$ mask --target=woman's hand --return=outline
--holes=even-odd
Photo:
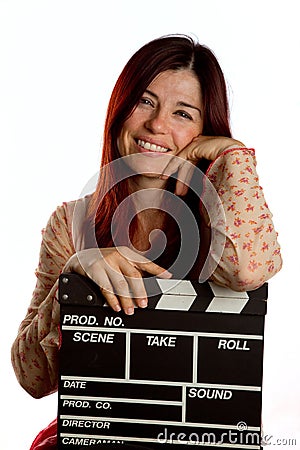
[[[100,249],[96,248],[88,249],[78,252],[71,257],[64,268],[65,272],[75,272],[89,277],[100,287],[101,291],[107,302],[116,312],[124,308],[125,314],[134,314],[134,304],[142,308],[147,307],[147,295],[142,278],[142,273],[146,272],[162,278],[171,278],[172,274],[143,256],[127,247],[118,247],[104,248]]]
[[[193,173],[193,168],[202,158],[213,161],[223,152],[232,146],[244,147],[246,146],[239,141],[232,138],[215,136],[204,136],[200,135],[194,139],[172,159],[165,168],[161,178],[166,179],[178,170],[178,174],[175,192],[176,195],[185,195],[188,190],[189,182]],[[190,164],[186,164],[187,160]]]

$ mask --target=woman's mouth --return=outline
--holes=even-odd
[[[136,140],[138,141],[136,141],[138,145],[147,151],[162,153],[165,153],[169,151],[169,149],[165,147],[139,139]]]

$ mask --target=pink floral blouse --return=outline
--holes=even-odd
[[[211,278],[212,281],[235,290],[251,290],[257,288],[279,271],[282,264],[280,249],[272,220],[272,215],[269,210],[257,175],[254,149],[234,148],[224,152],[211,164],[206,174],[218,193],[226,214],[225,237],[225,247],[221,258]],[[75,202],[69,202],[60,206],[54,211],[42,233],[42,239],[39,262],[36,272],[37,282],[27,314],[20,326],[17,337],[12,347],[12,362],[17,377],[23,388],[36,398],[40,398],[57,390],[58,378],[58,356],[59,336],[58,332],[59,316],[59,304],[56,299],[58,283],[58,278],[68,260],[78,248],[78,243],[73,240],[78,238],[72,235],[72,221]],[[86,202],[85,198],[78,201]]]

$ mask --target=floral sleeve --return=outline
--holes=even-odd
[[[70,256],[75,252],[67,223],[65,206],[57,208],[50,218],[46,227],[43,231],[39,262],[36,272],[37,281],[33,296],[25,318],[21,323],[17,337],[12,347],[12,362],[17,377],[20,383],[32,396],[39,398],[56,390],[57,384],[57,355],[59,340],[58,334],[59,314],[59,305],[56,299],[58,283],[57,279]]]
[[[277,236],[272,220],[272,215],[265,200],[262,188],[259,183],[256,167],[255,153],[253,149],[240,148],[224,151],[210,166],[206,174],[216,190],[223,206],[226,218],[225,229],[225,247],[221,258],[211,278],[215,282],[238,291],[256,289],[279,271],[282,265],[282,261]]]

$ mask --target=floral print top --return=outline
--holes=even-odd
[[[257,288],[279,271],[282,264],[279,246],[271,215],[258,180],[254,150],[243,148],[231,148],[220,155],[209,167],[206,175],[217,191],[225,212],[226,222],[222,229],[225,246],[220,260],[210,279],[219,284],[237,290],[251,290]],[[42,233],[42,240],[38,267],[36,271],[37,282],[27,314],[20,326],[17,337],[12,347],[12,363],[19,382],[33,397],[39,398],[55,391],[58,383],[59,305],[57,298],[58,278],[68,260],[78,249],[77,237],[72,234],[72,222],[75,202],[69,202],[60,206],[54,211]],[[86,198],[78,201],[86,202]],[[211,224],[207,223],[207,229]]]

